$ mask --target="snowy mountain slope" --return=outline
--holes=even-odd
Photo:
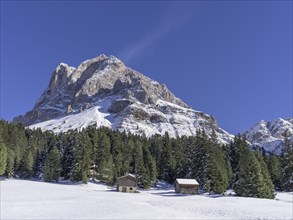
[[[253,127],[245,132],[244,133],[244,134],[249,142],[254,145],[258,146],[264,149],[265,151],[280,154],[282,147],[284,143],[285,131],[289,137],[289,141],[293,144],[293,118],[284,119],[280,118],[278,118],[278,119],[270,121],[267,122],[263,120],[259,122]]]
[[[213,129],[218,136],[220,142],[225,143],[229,142],[234,136],[219,127],[214,117],[192,109],[168,90],[166,86],[155,81],[134,70],[127,67],[120,60],[113,56],[101,55],[97,57],[83,62],[77,68],[71,67],[63,63],[59,64],[52,75],[48,86],[36,103],[33,109],[22,116],[16,117],[13,121],[22,123],[31,128],[35,128],[39,127],[44,130],[52,130],[55,132],[65,132],[71,129],[80,129],[90,125],[105,126],[122,131],[124,130],[136,134],[141,134],[145,133],[146,136],[168,132],[171,137],[186,135],[195,135],[197,129],[205,129],[209,136]]]
[[[205,126],[206,121],[204,119],[200,118],[198,114],[203,114],[190,109],[185,109],[179,106],[159,100],[158,99],[157,106],[165,108],[168,107],[172,107],[172,110],[176,109],[178,111],[171,114],[164,114],[159,109],[155,109],[150,106],[136,103],[132,104],[119,114],[107,113],[102,112],[103,107],[98,105],[76,114],[72,114],[61,118],[53,119],[28,126],[32,129],[40,127],[43,130],[51,130],[57,133],[60,132],[65,132],[71,129],[81,129],[91,125],[97,125],[97,127],[103,126],[140,135],[144,133],[148,137],[157,134],[164,135],[166,131],[172,137],[185,135],[188,136],[196,134],[196,128],[204,126],[208,134],[211,133],[213,128],[217,131],[218,137],[220,142],[225,143],[229,142],[233,137],[232,135],[212,124]],[[144,112],[139,114],[146,114],[150,115],[147,120],[136,120],[140,116],[128,114],[135,111]],[[151,121],[159,120],[155,118],[160,118],[161,122],[157,123]],[[130,117],[123,117],[127,115]]]

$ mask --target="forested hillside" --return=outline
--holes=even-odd
[[[250,150],[245,139],[239,135],[228,145],[219,145],[215,132],[209,140],[204,130],[198,130],[196,136],[190,137],[170,138],[167,132],[164,136],[154,136],[150,138],[131,134],[122,133],[106,128],[98,128],[91,126],[81,131],[71,130],[66,133],[55,134],[49,131],[43,132],[39,129],[34,130],[26,129],[23,125],[12,123],[2,120],[0,124],[0,174],[9,177],[17,177],[25,179],[39,178],[49,182],[57,181],[62,177],[76,182],[81,181],[85,183],[91,178],[96,178],[112,186],[118,177],[128,173],[134,173],[138,178],[138,185],[143,188],[148,188],[159,179],[173,184],[176,178],[195,178],[200,184],[202,190],[212,193],[222,193],[232,187],[238,195],[263,198],[274,198],[274,189],[289,191],[293,191],[293,146],[285,139],[285,144],[281,156],[271,155],[264,155],[259,151],[254,152]]]

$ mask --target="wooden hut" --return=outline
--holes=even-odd
[[[197,181],[194,179],[176,179],[175,186],[175,192],[179,193],[190,194],[198,194],[199,185]]]
[[[121,192],[125,192],[132,193],[136,191],[137,189],[137,180],[135,176],[136,175],[131,174],[127,174],[127,175],[121,177],[117,179],[117,191]]]

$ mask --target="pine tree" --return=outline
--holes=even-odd
[[[0,143],[0,175],[3,175],[4,174],[6,170],[7,160],[7,149],[5,145],[6,144]]]
[[[293,146],[289,141],[288,137],[289,137],[288,131],[285,132],[284,144],[281,154],[281,189],[285,191],[293,191]]]
[[[53,146],[52,148],[47,155],[45,161],[43,173],[44,175],[44,181],[48,182],[52,182],[54,181],[58,182],[61,170],[60,154],[56,146]]]

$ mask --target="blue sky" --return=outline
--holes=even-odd
[[[292,116],[292,1],[93,1],[5,1],[1,0],[1,100],[0,117],[9,120],[32,109],[36,101],[47,86],[51,74],[61,61],[75,67],[84,60],[103,54],[117,56],[130,67],[164,84],[177,96],[193,108],[215,116],[220,126],[233,134],[246,130],[262,119],[271,120],[280,117],[287,118]]]

